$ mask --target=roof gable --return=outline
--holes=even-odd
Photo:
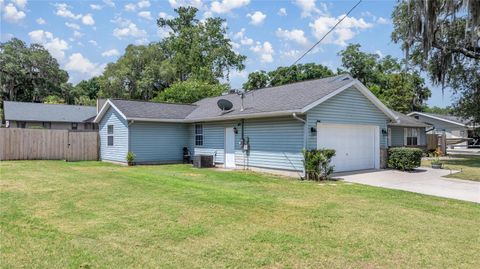
[[[433,119],[445,122],[459,126],[466,127],[467,127],[467,124],[465,122],[465,120],[463,120],[460,118],[455,116],[443,115],[436,114],[430,113],[416,112],[412,112],[408,114],[408,116],[417,115],[422,116]]]

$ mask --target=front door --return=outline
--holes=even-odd
[[[234,129],[233,127],[225,128],[225,147],[224,145],[225,151],[225,167],[228,168],[235,168],[235,136]]]

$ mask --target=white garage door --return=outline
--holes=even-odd
[[[378,126],[355,125],[325,124],[319,123],[317,126],[317,148],[327,148],[336,150],[336,154],[332,161],[333,165],[335,165],[335,172],[369,169],[378,168],[379,152],[379,141]]]

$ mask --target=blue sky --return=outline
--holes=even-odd
[[[338,19],[354,5],[357,1],[331,1],[297,0],[279,1],[227,0],[206,1],[198,0],[175,0],[163,1],[149,0],[113,1],[109,0],[87,1],[0,0],[1,14],[0,36],[3,43],[14,36],[29,43],[35,42],[43,44],[59,62],[62,68],[68,71],[72,84],[100,74],[107,63],[115,61],[122,53],[128,44],[144,44],[159,40],[169,34],[164,30],[160,30],[156,25],[157,17],[169,17],[174,15],[174,8],[183,5],[192,5],[198,7],[200,19],[212,16],[218,16],[226,19],[228,34],[236,51],[247,56],[245,71],[232,73],[230,79],[231,86],[238,89],[246,79],[248,73],[257,70],[272,70],[279,66],[288,66],[335,24]],[[359,43],[364,51],[376,53],[382,56],[389,54],[399,58],[404,55],[399,47],[390,40],[392,25],[390,17],[396,1],[363,1],[316,49],[302,60],[303,63],[312,62],[323,64],[335,70],[341,63],[337,53],[350,43]],[[444,107],[451,104],[451,94],[448,89],[443,96],[440,88],[432,88],[432,96],[427,104]]]

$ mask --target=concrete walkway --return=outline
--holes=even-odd
[[[334,177],[341,178],[348,182],[363,184],[373,186],[402,190],[424,194],[473,202],[480,203],[480,182],[447,178],[443,177],[451,173],[451,170],[425,168],[421,167],[413,172],[405,172],[394,170],[377,170],[361,171],[353,173],[343,173],[335,174]]]

